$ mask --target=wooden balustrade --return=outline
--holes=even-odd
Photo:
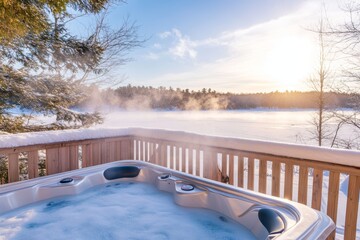
[[[7,179],[0,179],[0,182],[14,182],[23,179],[35,178],[44,174],[48,175],[119,160],[130,159],[145,161],[202,177],[261,192],[306,204],[311,207],[326,212],[336,223],[338,218],[340,179],[348,178],[347,201],[346,206],[340,206],[345,212],[344,239],[357,239],[357,231],[360,179],[360,152],[353,151],[335,150],[286,144],[260,142],[230,138],[211,137],[188,133],[159,130],[139,129],[132,130],[107,137],[47,143],[0,148],[0,156],[7,165]],[[20,175],[20,166],[26,166],[25,170]],[[335,239],[335,231],[330,238]]]

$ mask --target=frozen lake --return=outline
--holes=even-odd
[[[105,123],[98,127],[135,127],[156,128],[194,132],[202,134],[266,140],[293,143],[309,144],[316,145],[316,141],[312,139],[314,127],[311,123],[314,117],[315,110],[247,110],[225,111],[127,111],[114,111],[108,110],[105,114]],[[348,129],[341,134],[348,137],[353,133]],[[337,123],[329,122],[330,128],[335,128]]]

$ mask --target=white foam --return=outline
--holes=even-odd
[[[8,213],[0,217],[0,238],[9,239],[255,239],[249,230],[218,213],[202,209],[184,208],[175,204],[170,194],[161,192],[151,185],[142,183],[120,183],[100,187],[76,196],[50,200]]]

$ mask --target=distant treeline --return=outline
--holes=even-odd
[[[158,88],[143,86],[137,86],[127,85],[129,86],[120,87],[116,89],[110,89],[100,90],[95,87],[88,88],[92,93],[90,98],[80,104],[83,107],[91,107],[112,106],[127,109],[155,109],[178,110],[228,110],[258,108],[317,108],[318,92],[301,92],[295,91],[247,94],[223,93],[210,89],[203,88],[202,90],[196,91],[187,89],[158,87]],[[353,99],[356,99],[354,95],[332,92],[325,93],[326,99],[326,108],[351,108],[355,105]]]

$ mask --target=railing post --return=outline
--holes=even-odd
[[[29,179],[35,178],[38,177],[39,173],[38,172],[38,164],[39,160],[38,151],[36,150],[34,151],[29,151],[28,154],[28,173]]]
[[[70,165],[70,151],[69,147],[62,147],[58,149],[58,158],[59,166],[58,170],[59,172],[63,172],[71,170]]]
[[[175,169],[179,171],[180,169],[180,149],[179,144],[176,144],[175,147],[175,153],[174,151],[175,159]]]
[[[189,173],[195,175],[196,175],[196,169],[193,169],[197,166],[195,165],[196,163],[196,152],[195,154],[195,158],[194,155],[194,149],[193,147],[189,147]]]
[[[101,143],[97,142],[93,143],[91,145],[92,162],[92,165],[97,165],[101,164]]]
[[[186,170],[186,147],[183,145],[181,148],[181,168],[179,170],[183,172],[187,171]]]
[[[334,223],[336,223],[337,217],[338,201],[339,189],[339,184],[340,174],[337,172],[332,172],[331,170],[329,178],[328,201],[327,210],[327,215],[333,219]],[[335,239],[335,231],[336,233],[335,229],[331,235],[330,235],[329,239]]]
[[[169,146],[169,164],[167,164],[167,167],[171,169],[175,169],[174,162],[174,147],[171,143]]]
[[[137,142],[136,140],[137,146],[136,152],[137,151],[136,153],[137,159],[138,160],[143,160],[143,140],[140,138],[138,138]]]
[[[70,166],[70,170],[74,170],[79,169],[79,146],[77,145],[75,146],[70,146],[69,149],[69,156]]]
[[[217,158],[214,152],[209,148],[205,148],[203,151],[203,165],[204,169],[203,172],[204,178],[207,178],[212,180],[221,181],[221,174],[219,170],[217,162]],[[198,165],[197,168],[199,167]]]
[[[264,159],[260,159],[259,168],[259,192],[264,193],[266,193],[267,185],[267,161]]]
[[[230,185],[234,185],[234,154],[229,154],[229,183]]]
[[[199,176],[200,176],[200,148],[199,146],[196,150],[195,148],[195,158],[196,156],[195,160],[196,164],[195,163],[196,168],[195,170],[196,174],[194,175]]]
[[[281,171],[280,166],[281,168],[280,162],[276,160],[272,162],[272,195],[275,196],[279,197],[280,195],[280,175]]]
[[[161,148],[161,144],[159,143],[154,143],[155,153],[154,152],[155,156],[154,162],[156,165],[160,165]]]
[[[120,159],[123,160],[129,160],[134,158],[131,158],[131,154],[133,154],[133,152],[131,152],[131,140],[122,140],[120,145],[121,145]]]
[[[307,200],[308,182],[308,168],[305,166],[298,166],[300,167],[299,174],[298,193],[298,202],[299,202],[306,205],[307,204]]]
[[[144,156],[143,160],[146,162],[150,161],[149,160],[149,142],[146,140],[144,140],[144,145],[145,143],[144,150]]]
[[[359,198],[360,180],[360,176],[350,175],[349,177],[348,190],[348,194],[346,211],[345,228],[344,239],[356,239],[357,225],[357,218],[359,203]]]
[[[90,144],[85,144],[87,145],[82,145],[82,167],[84,167],[82,168],[91,166],[93,165],[92,161],[93,163],[92,157],[92,153],[91,148],[92,150],[92,145]]]
[[[134,139],[133,137],[129,137],[130,145],[130,149],[129,154],[130,152],[129,158],[130,160],[134,160],[135,159],[134,154]]]
[[[13,182],[19,181],[19,158],[18,153],[12,153],[8,155],[8,164],[9,168],[8,169],[8,179],[10,183]]]
[[[313,175],[313,181],[312,198],[312,202],[311,207],[317,210],[320,210],[321,206],[322,188],[323,171],[320,169],[314,168]]]
[[[293,165],[292,163],[286,162],[285,165],[285,174],[284,193],[284,197],[289,200],[292,200],[293,192],[293,173],[294,175]]]
[[[159,145],[160,149],[160,163],[158,163],[162,166],[166,167],[167,165],[167,144],[163,143],[162,143]]]
[[[59,149],[57,148],[53,148],[49,149],[46,149],[46,174],[49,175],[54,174],[59,172]]]
[[[109,157],[109,162],[113,162],[114,161],[120,160],[119,156],[120,154],[121,149],[118,148],[121,148],[121,142],[117,141],[112,142],[108,143]]]
[[[259,174],[259,192],[264,193],[266,193],[267,183],[267,161],[263,159],[260,159]]]
[[[238,155],[238,187],[239,187],[243,188],[244,186],[244,157],[242,155]]]
[[[109,162],[110,157],[110,153],[109,144],[108,142],[103,142],[99,144],[100,150],[100,162],[99,164],[105,163]]]
[[[155,153],[156,155],[156,148],[155,150],[156,144],[157,143],[151,142],[149,144],[149,162],[154,163],[155,163],[155,157],[156,159]]]
[[[247,189],[254,190],[254,161],[255,159],[253,157],[249,156],[248,159],[248,180]]]

